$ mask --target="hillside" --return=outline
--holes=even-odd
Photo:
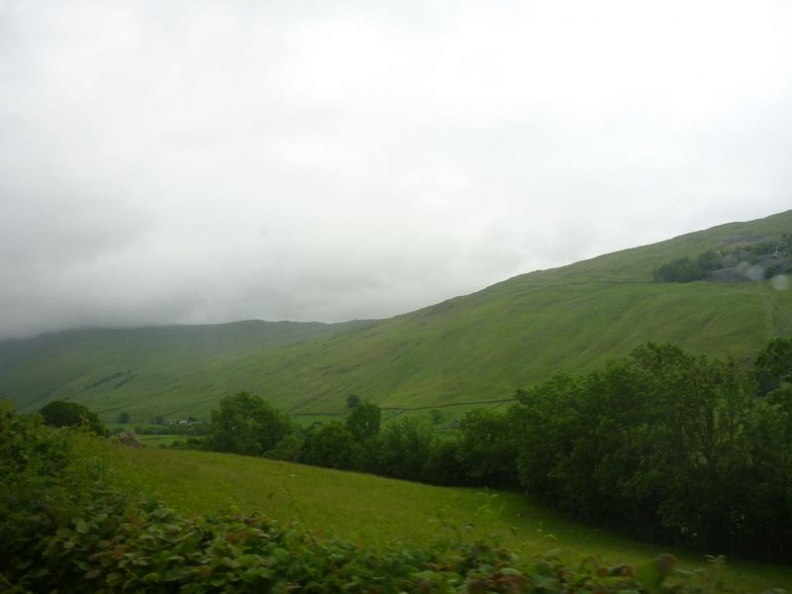
[[[45,334],[29,340],[11,340],[0,343],[0,394],[9,397],[13,394],[23,394],[23,399],[12,398],[23,409],[35,409],[51,399],[72,399],[78,401],[96,401],[99,394],[110,401],[107,393],[121,393],[129,411],[136,410],[134,394],[145,392],[154,396],[176,390],[183,381],[206,365],[233,361],[242,356],[341,332],[371,323],[357,321],[340,324],[273,322],[253,320],[217,325],[171,326],[130,329],[88,329]],[[106,413],[108,408],[97,404],[97,409]],[[129,383],[131,390],[123,389]]]
[[[157,414],[169,417],[206,415],[222,396],[241,389],[254,391],[291,413],[337,413],[343,410],[348,395],[353,393],[391,408],[435,407],[510,398],[516,388],[529,386],[560,370],[574,372],[594,369],[608,358],[621,357],[643,341],[672,341],[692,352],[741,358],[752,356],[769,337],[792,332],[792,293],[766,281],[665,283],[654,281],[654,271],[664,263],[710,251],[725,251],[778,239],[792,230],[792,210],[757,221],[729,224],[558,268],[518,276],[478,292],[386,320],[333,325],[249,322],[218,326],[68,332],[0,344],[0,393],[14,402],[20,410],[34,410],[50,399],[72,399],[86,404],[108,419],[126,410],[135,422]]]

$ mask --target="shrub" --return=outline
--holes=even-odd
[[[55,427],[84,427],[90,431],[98,435],[107,435],[107,429],[98,417],[98,415],[85,406],[77,403],[57,400],[50,402],[41,409],[38,413],[43,417],[45,424]]]

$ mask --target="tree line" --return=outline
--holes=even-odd
[[[690,355],[674,345],[644,344],[625,358],[592,373],[578,375],[558,374],[529,390],[518,390],[515,404],[502,410],[476,408],[464,415],[454,436],[440,438],[430,423],[418,417],[400,417],[381,426],[381,409],[366,400],[350,401],[346,418],[302,428],[257,395],[243,392],[224,398],[211,416],[209,436],[192,444],[214,450],[266,457],[442,485],[481,486],[519,490],[553,504],[578,519],[656,542],[774,561],[792,558],[792,339],[772,339],[751,363]]]
[[[762,265],[762,278],[769,279],[779,274],[792,272],[792,234],[783,234],[780,239],[757,243],[728,250],[708,251],[700,254],[695,258],[685,257],[660,265],[654,272],[655,281],[685,283],[706,279],[712,272],[724,269],[738,267],[739,265],[750,266]]]

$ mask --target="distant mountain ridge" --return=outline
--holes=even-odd
[[[673,342],[692,352],[719,356],[750,357],[772,336],[792,334],[792,292],[785,283],[700,281],[685,283],[656,282],[655,271],[668,262],[779,239],[792,231],[792,210],[762,219],[724,225],[653,244],[612,253],[559,268],[520,275],[477,292],[390,319],[336,324],[249,321],[215,326],[180,326],[117,330],[80,330],[0,343],[0,395],[10,399],[22,410],[35,410],[51,399],[69,399],[83,403],[110,420],[124,410],[138,423],[154,416],[206,416],[223,396],[242,389],[254,391],[291,413],[341,413],[350,393],[389,407],[417,408],[509,398],[516,389],[537,383],[557,371],[588,371],[646,341]]]

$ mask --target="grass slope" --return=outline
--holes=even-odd
[[[639,563],[667,550],[621,538],[572,522],[554,512],[515,493],[482,492],[474,489],[443,488],[354,473],[337,471],[227,454],[149,449],[134,449],[121,446],[107,446],[107,461],[127,487],[161,497],[169,506],[186,515],[201,515],[231,505],[246,513],[258,510],[270,517],[285,522],[295,519],[312,531],[334,537],[356,539],[369,544],[412,541],[425,542],[440,538],[486,539],[492,534],[499,535],[503,544],[528,559],[561,547],[566,562],[573,566],[588,556],[597,555],[606,563]],[[792,583],[792,568],[729,561],[728,580],[734,592],[757,592]],[[687,569],[704,568],[707,564],[702,554],[671,551],[678,555]]]
[[[232,364],[237,358],[253,352],[260,352],[360,326],[368,322],[350,322],[343,324],[268,322],[254,320],[217,325],[150,327],[135,329],[88,329],[45,334],[30,340],[13,340],[0,343],[0,394],[13,395],[18,409],[24,412],[37,409],[52,399],[65,399],[88,403],[106,415],[125,410],[141,421],[158,412],[179,413],[169,403],[164,408],[148,406],[152,400],[159,401],[162,395],[183,392],[196,396],[203,392],[213,403],[217,400],[211,380],[197,386],[189,378],[206,366]],[[139,413],[141,405],[147,408],[145,414]],[[189,409],[194,401],[188,397]]]
[[[583,372],[600,366],[606,359],[624,356],[637,345],[648,340],[673,342],[694,353],[749,358],[771,337],[792,332],[792,291],[775,290],[768,282],[723,283],[701,282],[682,284],[653,282],[653,271],[662,264],[682,257],[771,239],[792,231],[791,211],[756,221],[725,225],[655,244],[614,253],[564,267],[518,276],[473,294],[387,320],[317,328],[284,326],[289,338],[260,345],[249,336],[243,340],[230,331],[217,340],[206,326],[202,337],[193,337],[186,328],[70,333],[35,340],[55,342],[47,348],[35,350],[24,341],[0,348],[0,391],[21,410],[33,410],[52,398],[72,399],[86,404],[109,420],[125,409],[136,423],[158,414],[169,417],[206,416],[222,396],[243,389],[254,391],[291,413],[322,415],[343,412],[347,396],[354,393],[388,408],[426,408],[511,398],[515,390],[543,380],[556,371]]]

